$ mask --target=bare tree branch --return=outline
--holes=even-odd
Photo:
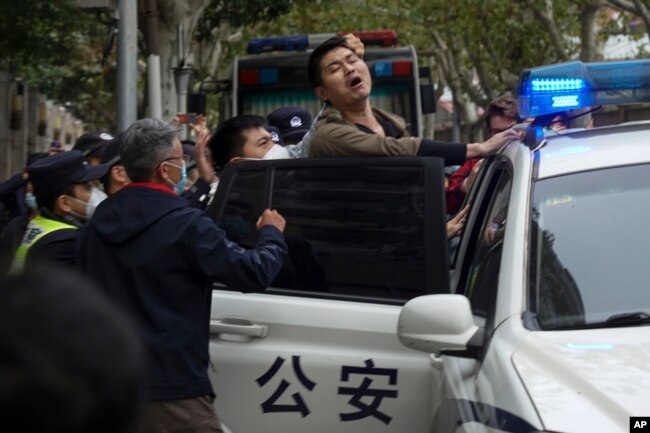
[[[554,49],[559,59],[563,61],[569,60],[569,57],[564,47],[562,34],[556,25],[553,14],[553,7],[552,0],[545,0],[545,6],[544,10],[540,9],[533,0],[524,0],[526,4],[531,10],[534,16],[541,22],[544,27],[548,29]]]
[[[642,0],[608,0],[608,3],[614,7],[635,15],[642,19],[645,25],[649,38],[650,38],[650,6]]]
[[[471,87],[476,89],[474,90],[470,89],[470,95],[476,104],[482,106],[486,106],[493,97],[491,91],[495,87],[493,81],[490,77],[482,58],[480,52],[476,52],[470,49],[470,44],[465,36],[464,38],[467,54],[473,65],[479,82],[478,85],[471,81]]]
[[[444,77],[444,80],[451,91],[453,96],[454,111],[458,114],[462,128],[461,133],[462,140],[467,137],[467,130],[464,128],[472,123],[471,114],[468,109],[469,99],[465,91],[463,72],[460,70],[457,57],[458,51],[454,45],[451,39],[444,41],[442,35],[437,31],[432,31],[431,36],[433,47],[433,55],[436,60],[437,66]]]

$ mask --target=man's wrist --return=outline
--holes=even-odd
[[[472,159],[483,156],[482,154],[482,150],[481,143],[480,143],[475,142],[475,143],[467,143],[466,159]]]

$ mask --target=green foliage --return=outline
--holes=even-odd
[[[233,56],[243,54],[248,39],[262,36],[389,29],[397,30],[401,44],[415,46],[420,56],[420,65],[431,65],[439,88],[447,84],[454,89],[457,105],[470,101],[484,107],[491,98],[513,87],[521,70],[529,67],[557,62],[563,56],[576,59],[581,49],[580,16],[586,8],[611,2],[596,0],[551,0],[552,10],[547,9],[547,0],[237,0],[211,0],[199,22],[194,38],[205,46],[219,42],[223,49],[221,65],[227,66]],[[96,16],[78,8],[75,0],[1,0],[0,9],[0,66],[11,69],[54,99],[72,102],[78,116],[101,127],[111,128],[114,116],[115,62],[114,53],[105,67],[100,66],[104,42],[109,30]],[[612,34],[626,34],[639,39],[647,30],[645,22],[629,10],[616,21],[606,18],[602,9],[599,23],[603,26],[599,41]],[[242,31],[243,37],[240,41],[215,41],[214,30],[225,24]],[[561,37],[560,43],[554,43],[550,26],[542,22],[542,15],[552,12],[550,23]]]
[[[240,27],[253,24],[263,20],[272,20],[288,11],[293,6],[294,0],[212,0],[210,4],[205,10],[200,20],[195,38],[200,41],[212,41],[212,30],[224,23],[228,23],[235,27]]]
[[[97,20],[96,16],[79,8],[74,0],[3,0],[0,4],[0,52],[3,67],[10,68],[16,75],[26,79],[32,88],[37,88],[49,98],[66,104],[73,110],[76,116],[99,127],[112,128],[114,115],[113,84],[114,69],[109,67],[101,68],[101,61],[104,41],[109,29]]]
[[[60,62],[66,57],[66,53],[75,47],[83,37],[85,21],[81,19],[81,11],[72,0],[57,0],[53,1],[31,0],[3,0],[0,4],[0,52],[0,57],[21,64],[31,64],[47,59],[53,62]]]

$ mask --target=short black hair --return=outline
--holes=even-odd
[[[245,130],[253,128],[262,127],[265,125],[265,118],[255,115],[238,115],[223,122],[212,135],[208,143],[209,148],[217,168],[222,169],[232,157],[242,156],[242,149],[246,139],[242,133]]]
[[[39,208],[44,208],[52,212],[54,212],[55,203],[58,197],[62,195],[67,195],[76,198],[74,187],[75,184],[69,184],[61,190],[46,194],[39,194],[35,192],[34,193]]]
[[[347,44],[347,40],[343,37],[332,37],[324,42],[312,51],[309,57],[308,64],[308,78],[312,88],[316,88],[322,84],[322,79],[320,63],[324,56],[329,52],[336,48],[341,47],[347,48],[353,51]]]

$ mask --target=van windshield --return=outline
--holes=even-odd
[[[535,182],[530,235],[529,268],[529,309],[536,314],[541,329],[569,329],[599,327],[623,322],[610,320],[617,317],[641,317],[650,311],[650,265],[648,261],[650,251],[650,164],[603,169],[561,176]]]

